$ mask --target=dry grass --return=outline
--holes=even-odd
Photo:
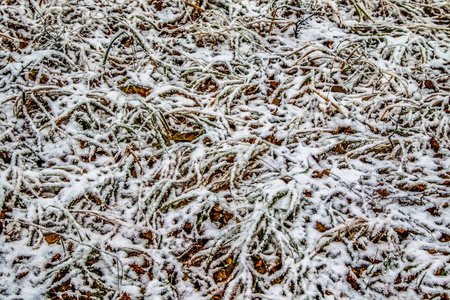
[[[0,6],[0,208],[0,293],[6,299],[45,297],[53,299],[272,299],[379,298],[448,299],[450,286],[448,261],[450,173],[449,132],[449,4],[445,1],[255,1],[103,1],[23,2],[10,0]]]

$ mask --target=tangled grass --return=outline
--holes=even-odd
[[[0,208],[0,293],[3,299],[92,299],[288,299],[377,298],[448,299],[450,226],[449,79],[450,75],[449,2],[442,0],[400,1],[318,0],[314,1],[144,0],[24,1],[9,0],[0,6]]]

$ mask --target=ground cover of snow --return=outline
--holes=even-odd
[[[445,0],[306,0],[238,0],[82,0],[5,0],[0,6],[0,299],[385,299],[449,299],[450,282],[450,35],[450,3]]]

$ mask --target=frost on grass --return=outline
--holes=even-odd
[[[0,293],[3,299],[87,299],[220,299],[401,298],[448,299],[450,223],[449,82],[450,72],[449,5],[447,1],[322,1],[204,1],[7,1],[0,5],[0,208]]]

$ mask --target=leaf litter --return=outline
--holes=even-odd
[[[0,4],[0,142],[0,293],[3,299],[245,299],[376,298],[449,299],[450,171],[449,133],[450,77],[449,2],[442,0],[400,1],[291,1],[203,1],[10,1]]]

